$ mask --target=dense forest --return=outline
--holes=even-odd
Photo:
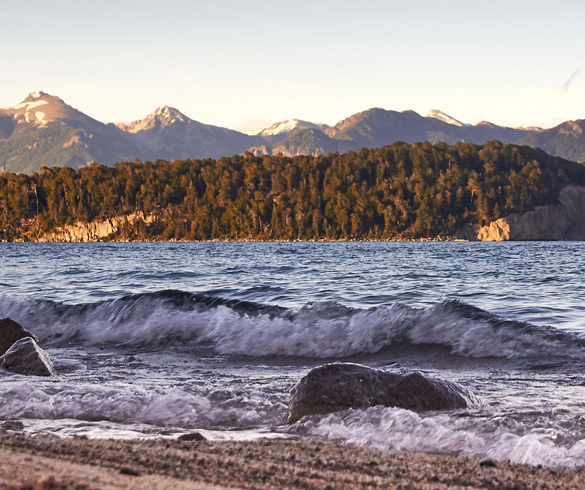
[[[60,226],[141,212],[153,219],[122,230],[110,239],[197,240],[391,239],[450,238],[466,224],[485,224],[511,213],[527,211],[537,205],[556,204],[560,189],[568,184],[585,185],[585,167],[547,154],[539,150],[491,141],[483,145],[460,143],[454,145],[422,143],[413,144],[397,143],[382,148],[314,157],[255,156],[250,153],[219,159],[119,163],[112,167],[95,164],[76,170],[69,168],[44,168],[33,174],[0,174],[0,240],[34,240]]]

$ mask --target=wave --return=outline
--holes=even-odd
[[[95,422],[104,421],[125,424],[132,426],[143,424],[162,427],[221,429],[239,429],[252,427],[281,425],[285,419],[286,405],[282,395],[258,390],[248,390],[191,386],[171,387],[164,390],[130,384],[106,384],[62,382],[56,386],[53,380],[32,380],[16,377],[4,381],[0,390],[0,419],[19,418],[34,420],[54,420],[66,419]]]
[[[91,303],[71,304],[42,300],[26,301],[0,296],[0,316],[9,316],[22,324],[49,346],[64,346],[69,344],[135,346],[154,348],[181,346],[210,349],[219,354],[259,357],[282,356],[317,358],[338,358],[371,354],[399,345],[435,345],[448,348],[455,355],[477,358],[487,357],[516,358],[547,356],[585,359],[585,339],[575,334],[550,327],[504,319],[474,306],[455,300],[446,300],[426,308],[414,308],[400,304],[378,306],[367,309],[351,308],[335,302],[308,303],[299,310],[226,298],[212,294],[195,294],[172,289],[150,293],[132,294],[118,298]]]
[[[534,421],[519,423],[509,419],[507,424],[498,419],[468,416],[452,417],[446,414],[420,414],[400,408],[378,406],[365,409],[343,411],[325,416],[306,417],[290,428],[293,433],[347,442],[355,445],[404,451],[417,451],[435,453],[454,453],[466,457],[482,459],[487,458],[521,464],[540,465],[551,467],[563,467],[582,468],[585,463],[585,441],[580,423],[557,424],[544,428]]]

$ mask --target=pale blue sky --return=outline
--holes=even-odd
[[[578,0],[532,1],[389,0],[335,1],[299,0],[287,2],[256,0],[252,1],[102,0],[93,3],[78,0],[0,0],[0,108],[15,105],[31,91],[42,90],[63,98],[67,103],[102,121],[128,121],[141,118],[162,104],[174,106],[196,121],[235,128],[250,119],[274,122],[293,117],[332,124],[354,113],[371,107],[422,112],[435,107],[467,123],[485,119],[498,124],[551,126],[565,120],[585,118],[585,68],[577,73],[567,88],[566,83],[585,62],[585,2]]]

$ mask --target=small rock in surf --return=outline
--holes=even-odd
[[[193,432],[191,433],[183,434],[178,437],[179,442],[180,441],[203,441],[207,440],[205,436],[204,436],[198,432]]]
[[[7,420],[1,424],[0,425],[0,431],[21,431],[24,429],[24,425],[21,421],[17,420]]]
[[[38,342],[38,339],[32,334],[26,330],[19,324],[15,321],[9,318],[0,319],[0,356],[10,349],[10,348],[14,343],[23,338],[29,337]]]
[[[287,415],[288,423],[294,423],[305,415],[329,413],[352,408],[365,408],[377,405],[402,408],[419,411],[467,408],[479,404],[479,399],[464,388],[452,382],[427,377],[417,372],[405,375],[387,372],[353,363],[334,363],[321,366],[312,370],[298,382],[291,392]]]
[[[25,375],[48,376],[55,376],[52,361],[48,354],[44,350],[39,347],[34,339],[29,337],[25,337],[17,341],[0,359],[0,367],[9,371],[19,374]]]

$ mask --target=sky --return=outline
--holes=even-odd
[[[551,127],[568,119],[585,119],[585,3],[581,0],[485,0],[481,2],[453,0],[337,0],[297,0],[284,2],[277,0],[163,0],[101,0],[95,3],[76,0],[0,0],[0,108],[16,105],[30,92],[41,90],[61,97],[66,103],[103,122],[128,122],[142,118],[159,106],[170,105],[199,122],[238,129],[247,121],[275,122],[293,118],[333,124],[357,112],[373,107],[395,110],[414,110],[422,114],[436,108],[464,122],[475,123],[484,120],[503,125]]]

